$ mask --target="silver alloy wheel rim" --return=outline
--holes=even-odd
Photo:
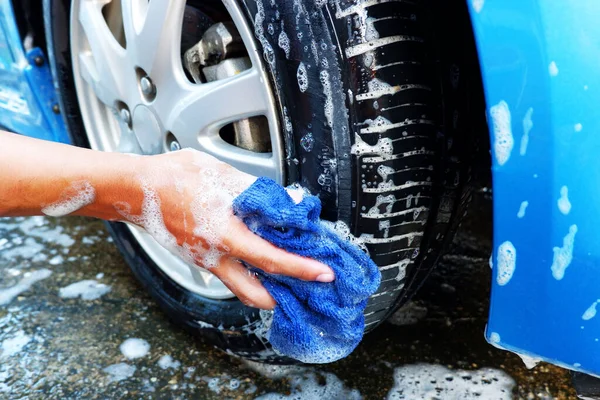
[[[199,85],[190,83],[184,73],[180,56],[180,44],[185,1],[147,0],[123,0],[121,4],[126,46],[122,47],[112,34],[102,14],[102,8],[111,0],[72,0],[70,21],[71,52],[76,90],[83,121],[91,147],[103,151],[141,152],[140,139],[149,143],[148,135],[154,135],[155,146],[145,153],[166,151],[166,133],[173,132],[182,147],[192,147],[209,153],[241,170],[259,176],[268,176],[281,183],[284,179],[283,148],[275,105],[263,64],[250,29],[239,6],[232,0],[222,0],[243,40],[253,67],[233,77]],[[162,271],[184,288],[205,297],[213,299],[225,299],[235,297],[214,275],[195,266],[191,267],[162,247],[147,234],[132,225],[130,230],[140,245]],[[266,116],[269,125],[272,153],[255,153],[229,145],[220,138],[219,129],[226,124],[245,118],[258,115]],[[137,68],[142,68],[151,78],[156,88],[156,98],[150,103],[139,93]],[[122,119],[117,104],[128,104],[132,129]]]

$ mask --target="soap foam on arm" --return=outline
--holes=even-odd
[[[90,182],[82,180],[71,183],[61,194],[59,200],[42,207],[41,211],[46,215],[56,217],[68,215],[73,213],[88,205],[92,204],[95,200],[96,196],[96,191]]]

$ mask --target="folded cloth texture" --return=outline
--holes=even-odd
[[[255,233],[276,246],[289,252],[314,259],[327,265],[334,271],[335,279],[332,283],[309,282],[290,277],[265,273],[258,268],[248,267],[258,274],[260,280],[276,302],[271,326],[267,336],[275,351],[281,354],[306,363],[328,363],[344,358],[354,350],[361,340],[364,332],[364,311],[368,299],[379,287],[381,277],[378,268],[363,250],[333,229],[333,224],[320,220],[321,202],[316,196],[307,195],[297,204],[285,189],[271,179],[261,177],[235,199],[233,205],[234,213]]]

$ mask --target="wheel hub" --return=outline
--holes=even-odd
[[[162,152],[162,145],[163,130],[157,116],[146,105],[137,105],[134,111],[132,123],[132,129],[144,154],[158,154]]]

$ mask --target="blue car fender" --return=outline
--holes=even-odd
[[[520,354],[591,374],[600,375],[600,315],[595,315],[600,296],[600,26],[600,2],[589,1],[469,0],[469,8],[476,40],[485,94],[492,155],[494,227],[493,275],[490,314],[485,338],[493,344]]]

